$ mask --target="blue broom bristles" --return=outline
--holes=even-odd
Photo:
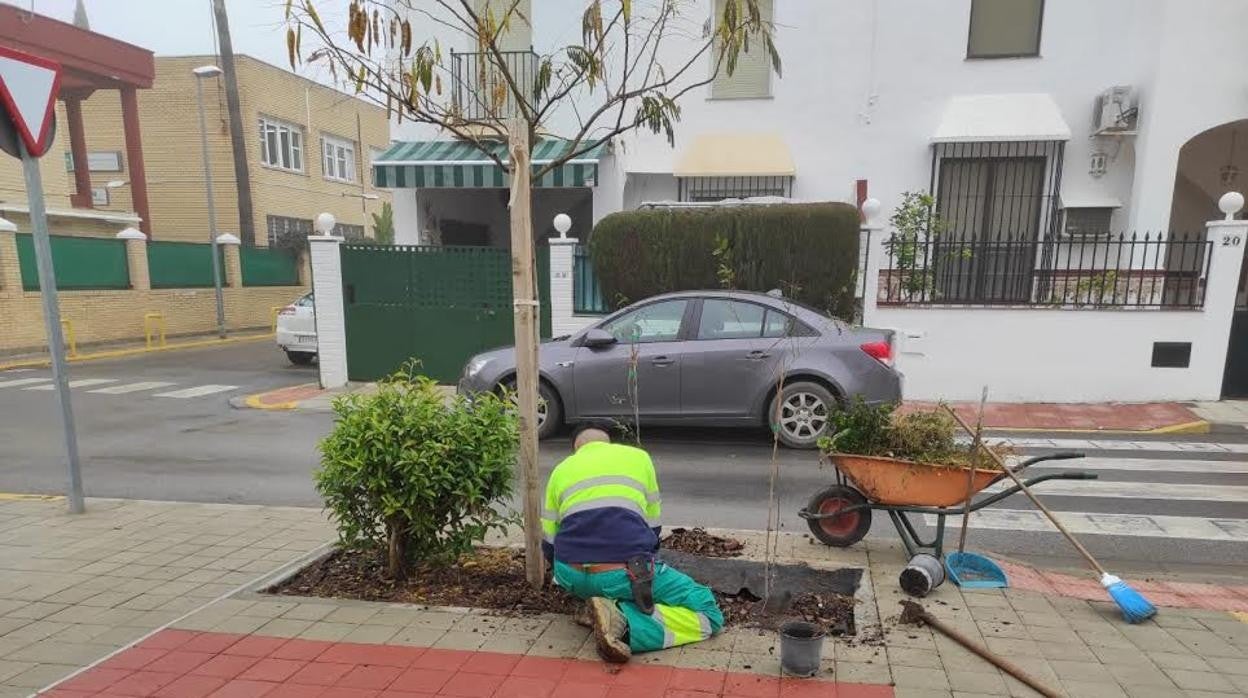
[[[1118,606],[1127,622],[1134,624],[1148,619],[1155,615],[1157,610],[1148,600],[1122,580],[1116,576],[1106,573],[1101,577],[1101,583]]]

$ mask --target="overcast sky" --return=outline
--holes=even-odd
[[[158,55],[212,54],[215,47],[212,25],[211,0],[84,0],[92,30],[152,50]],[[249,55],[288,69],[283,25],[285,0],[226,0],[235,52]],[[0,3],[31,9],[38,13],[66,21],[72,21],[75,0],[0,0]],[[318,0],[317,5],[324,15],[345,15],[346,0]]]

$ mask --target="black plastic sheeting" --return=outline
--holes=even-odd
[[[729,558],[712,558],[669,550],[660,550],[659,559],[718,592],[736,596],[745,590],[756,598],[763,599],[765,566],[762,562]],[[782,597],[794,597],[804,593],[834,593],[852,597],[860,586],[863,570],[859,568],[818,569],[799,563],[773,566],[772,593]]]

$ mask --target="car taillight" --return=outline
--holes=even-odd
[[[294,315],[296,312],[296,307],[293,305],[288,305],[280,310],[278,314],[281,315]]]
[[[882,341],[863,343],[860,347],[864,352],[884,365],[888,366],[892,366],[892,349],[888,342]]]

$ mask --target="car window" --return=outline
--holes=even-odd
[[[757,304],[719,299],[708,299],[703,302],[697,337],[700,340],[758,338],[762,334],[765,309]]]
[[[600,328],[614,335],[618,341],[625,343],[643,343],[673,341],[678,339],[682,321],[688,301],[683,299],[653,303],[624,314],[604,324]]]
[[[763,332],[763,337],[770,338],[778,338],[792,336],[795,334],[792,330],[796,321],[794,318],[782,312],[772,309],[768,309],[766,315]]]

